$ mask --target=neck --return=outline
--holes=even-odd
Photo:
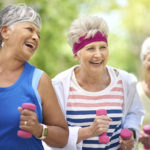
[[[103,81],[104,73],[105,75],[107,70],[106,69],[100,72],[95,73],[97,72],[89,72],[84,70],[79,67],[75,69],[75,74],[77,79],[82,81],[86,83],[92,84],[96,83],[101,82],[102,79]]]
[[[84,89],[88,91],[94,92],[103,90],[104,89],[109,85],[110,81],[110,77],[106,68],[100,72],[96,73],[98,74],[94,73],[93,74],[88,72],[87,72],[84,70],[83,70],[79,67],[75,69],[75,74],[78,84]]]
[[[24,62],[21,62],[15,59],[12,55],[13,54],[9,52],[12,50],[7,51],[7,50],[1,48],[0,51],[0,73],[4,72],[2,73],[12,71],[17,69],[23,66]]]

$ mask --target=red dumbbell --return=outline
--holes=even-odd
[[[123,140],[127,140],[131,138],[132,134],[132,131],[128,129],[122,129],[120,135],[121,136]],[[122,150],[121,147],[120,150]]]
[[[99,143],[101,144],[105,144],[109,143],[109,135],[108,137],[107,133],[103,133],[103,134],[99,136]],[[96,111],[96,115],[98,116],[103,115],[107,115],[107,113],[105,109],[100,109]]]
[[[22,138],[31,138],[32,136],[33,135],[29,132],[22,130],[18,130],[17,135]],[[27,109],[33,111],[36,109],[36,105],[29,103],[25,103],[22,105],[22,109]]]
[[[150,125],[144,125],[143,130],[146,134],[150,134]],[[144,145],[145,150],[146,149],[150,149],[150,145]]]

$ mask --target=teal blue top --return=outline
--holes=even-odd
[[[26,62],[24,66],[24,69],[18,80],[12,85],[8,87],[0,87],[0,150],[44,150],[42,144],[41,140],[37,139],[33,136],[31,137],[33,138],[27,139],[21,138],[17,136],[17,132],[19,129],[20,116],[20,112],[18,111],[18,107],[23,105],[21,104],[26,103],[32,103],[36,105],[36,109],[35,111],[38,117],[39,122],[42,123],[43,117],[42,119],[41,101],[40,97],[37,91],[38,84],[43,71],[40,70],[35,68],[35,66],[33,66]]]

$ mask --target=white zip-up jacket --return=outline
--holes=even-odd
[[[130,74],[125,71],[114,68],[114,69],[118,71],[121,76],[123,84],[124,94],[123,114],[122,122],[123,126],[123,128],[133,128],[136,132],[136,140],[135,144],[137,142],[139,135],[139,126],[141,125],[143,116],[144,114],[144,110],[140,99],[138,94],[136,90],[136,85],[137,81],[135,76],[132,74]],[[60,73],[55,77],[52,79],[52,83],[56,93],[60,105],[66,119],[66,108],[69,92],[70,84],[71,80],[71,76],[74,69],[74,68],[78,66],[76,65],[65,71]],[[80,127],[69,127],[69,135],[68,144],[63,148],[52,148],[52,150],[82,150],[82,142],[81,142],[78,144],[77,145],[78,133]],[[113,70],[113,67],[107,66],[108,68],[112,68]]]

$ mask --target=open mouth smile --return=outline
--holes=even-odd
[[[29,42],[25,42],[25,45],[31,49],[33,49],[33,51],[36,47],[34,43]]]

